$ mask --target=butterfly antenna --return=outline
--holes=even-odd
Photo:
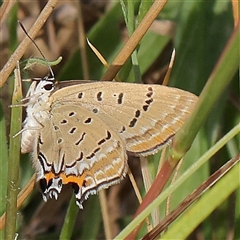
[[[20,26],[26,35],[31,41],[35,46],[43,58],[47,63],[47,65],[49,69],[51,77],[54,78],[54,74],[52,69],[49,64],[48,60],[47,60],[42,52],[38,46],[35,42],[27,32],[25,28],[22,23],[18,20],[18,22]]]

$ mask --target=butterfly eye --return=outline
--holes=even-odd
[[[53,89],[54,88],[54,84],[50,83],[52,84],[46,84],[43,88],[47,91],[49,91]]]

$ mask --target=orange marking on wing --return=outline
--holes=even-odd
[[[45,176],[47,183],[48,184],[50,180],[54,178],[55,176],[55,174],[51,172],[49,172],[45,174]]]
[[[59,175],[57,175],[52,172],[49,172],[45,174],[45,176],[47,183],[48,184],[50,180],[54,178],[59,176],[62,180],[63,184],[74,183],[76,183],[79,187],[83,186],[85,178],[85,174],[84,174],[80,176],[76,176],[72,175],[68,176],[64,173],[62,173]]]
[[[84,185],[85,175],[86,174],[84,174],[80,176],[73,176],[75,175],[66,176],[66,174],[65,173],[61,173],[60,176],[62,178],[63,182],[63,184],[74,183],[75,183],[79,186],[83,186]]]

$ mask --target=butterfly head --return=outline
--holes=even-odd
[[[44,78],[35,78],[31,81],[33,81],[32,85],[35,87],[32,93],[32,94],[39,93],[43,93],[52,92],[55,87],[56,81],[54,77],[45,76]]]
[[[25,119],[23,123],[23,130],[21,131],[22,135],[21,144],[21,153],[25,153],[33,151],[34,147],[32,143],[36,137],[37,131],[42,128],[41,122],[48,116],[47,112],[48,112],[51,104],[50,97],[55,88],[56,80],[53,78],[47,77],[42,78],[36,78],[32,79],[32,82],[25,98],[22,100],[23,104],[26,108],[27,117]]]
[[[33,77],[32,82],[26,96],[26,101],[28,98],[28,103],[30,104],[40,100],[47,101],[48,98],[54,90],[57,82],[54,77],[51,77],[47,76],[43,78],[34,78]]]

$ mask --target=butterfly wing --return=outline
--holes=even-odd
[[[38,176],[45,200],[49,197],[57,197],[61,190],[63,184],[72,183],[76,194],[77,203],[81,208],[83,200],[87,198],[89,194],[96,194],[97,191],[119,182],[126,174],[127,170],[127,160],[125,144],[121,137],[106,123],[93,113],[73,102],[58,102],[53,103],[47,120],[42,123],[43,127],[39,132],[37,151],[38,159],[36,167]]]
[[[183,90],[156,85],[150,85],[108,82],[87,82],[81,83],[77,81],[65,82],[55,85],[48,79],[40,82],[32,93],[27,110],[28,116],[24,124],[22,140],[22,151],[27,152],[31,150],[34,164],[37,171],[37,175],[45,200],[49,197],[57,197],[61,190],[63,184],[73,183],[78,205],[82,208],[82,203],[90,194],[94,194],[99,190],[119,182],[127,173],[127,151],[136,155],[146,155],[153,154],[170,141],[172,137],[180,128],[192,110],[197,100],[196,96]]]
[[[75,102],[92,112],[118,133],[121,138],[126,142],[126,147],[127,151],[136,155],[147,155],[155,153],[163,146],[169,142],[173,136],[181,127],[192,110],[198,98],[193,94],[179,89],[156,85],[151,85],[109,82],[94,82],[75,85],[56,91],[52,96],[54,101],[67,102]]]

